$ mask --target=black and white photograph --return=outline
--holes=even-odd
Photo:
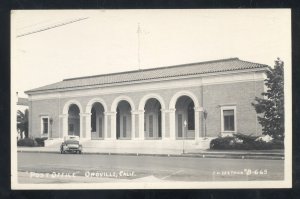
[[[288,188],[292,187],[292,152],[291,9],[166,9],[104,10],[11,10],[11,189],[183,189]]]

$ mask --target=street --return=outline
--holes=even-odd
[[[18,177],[19,183],[61,183],[94,182],[142,181],[149,182],[162,181],[243,181],[268,180],[283,180],[284,160],[267,160],[245,159],[206,158],[192,157],[144,156],[115,155],[81,154],[38,153],[18,152]]]

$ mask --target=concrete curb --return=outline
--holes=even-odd
[[[147,156],[168,157],[178,157],[199,158],[219,158],[240,159],[255,159],[276,160],[284,160],[284,154],[282,153],[265,153],[267,154],[259,153],[225,153],[227,152],[222,153],[218,152],[219,153],[207,153],[209,152],[201,153],[195,153],[175,154],[156,154],[136,153],[123,153],[95,152],[84,152],[84,150],[82,154],[87,155],[95,155],[93,154],[102,155],[112,155],[133,156]],[[18,152],[23,153],[21,152],[32,153],[54,153],[52,154],[61,153],[58,151],[38,151],[22,150],[18,150]],[[68,154],[63,154],[66,155]]]

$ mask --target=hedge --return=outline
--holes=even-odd
[[[36,141],[38,146],[45,146],[45,145],[44,141],[48,139],[47,137],[44,137],[40,138],[35,138],[35,142]]]
[[[232,150],[259,150],[280,149],[284,149],[284,142],[281,140],[275,140],[275,139],[269,142],[266,142],[261,140],[257,140],[258,136],[247,135],[241,134],[235,134],[232,136],[214,138],[210,143],[210,149]]]
[[[33,147],[38,146],[37,142],[33,139],[31,138],[26,138],[18,140],[17,145],[18,146],[22,146]]]

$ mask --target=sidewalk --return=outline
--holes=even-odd
[[[105,148],[87,147],[83,147],[83,154],[91,154],[114,155],[125,155],[144,156],[148,155],[153,156],[163,156],[184,157],[207,158],[223,158],[246,159],[259,159],[284,160],[284,150],[253,150],[249,151],[243,150],[200,150],[202,149],[187,150],[183,153],[182,149],[165,149],[157,148],[149,150],[150,149],[145,149],[141,148],[137,150],[136,148],[119,149],[117,148]],[[60,153],[59,148],[60,144],[56,144],[46,147],[18,147],[17,150],[19,152],[25,152],[48,153]]]

